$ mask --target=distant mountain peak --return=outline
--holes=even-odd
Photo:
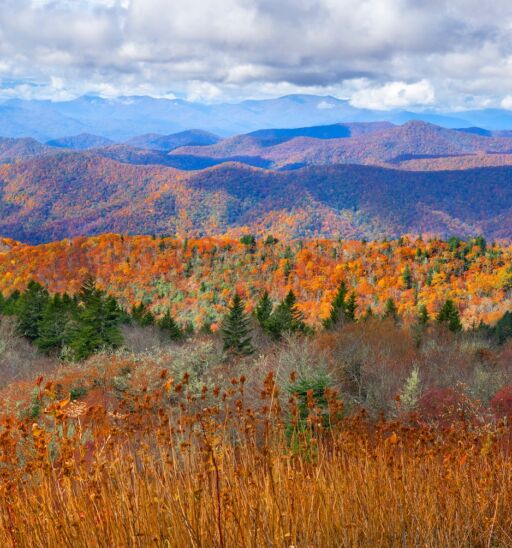
[[[59,148],[66,148],[74,150],[88,150],[88,149],[104,147],[114,144],[114,141],[104,137],[84,132],[76,135],[48,141],[46,145]]]

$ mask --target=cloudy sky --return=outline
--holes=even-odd
[[[333,95],[350,100],[354,106],[387,109],[398,107],[452,109],[498,106],[512,109],[512,1],[506,0],[0,0],[0,98],[35,97],[62,100],[88,93],[110,96],[137,94],[178,97],[209,102],[270,97],[299,92]]]

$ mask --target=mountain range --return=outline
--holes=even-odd
[[[508,165],[512,165],[512,131],[492,131],[474,127],[458,129],[448,129],[418,120],[396,125],[389,122],[343,123],[310,127],[267,129],[225,138],[200,130],[192,130],[166,135],[152,133],[134,137],[122,143],[90,134],[82,134],[41,143],[32,138],[0,138],[0,162],[6,163],[38,156],[51,155],[66,151],[88,151],[95,155],[134,165],[160,165],[187,171],[204,169],[228,162],[236,162],[265,169],[288,170],[314,165],[360,164],[418,171],[425,171]]]
[[[143,96],[123,97],[108,99],[95,96],[85,96],[69,101],[54,102],[46,100],[33,100],[13,99],[0,103],[0,133],[6,137],[32,137],[44,142],[74,135],[88,133],[116,141],[125,141],[141,134],[159,133],[164,135],[198,128],[224,137],[269,128],[290,128],[300,126],[312,126],[327,125],[343,122],[366,122],[385,121],[400,124],[413,120],[420,120],[450,128],[477,126],[489,130],[508,130],[512,128],[512,111],[501,109],[487,109],[440,113],[432,111],[412,112],[400,110],[378,111],[353,107],[348,101],[329,96],[303,95],[290,95],[274,99],[244,101],[237,103],[206,104],[178,99],[155,98]]]
[[[399,125],[383,122],[335,124],[309,127],[268,129],[226,138],[196,129],[169,135],[145,134],[120,144],[88,133],[44,143],[31,139],[0,138],[0,235],[31,244],[64,238],[108,232],[195,235],[256,233],[273,234],[280,238],[322,237],[375,238],[412,233],[467,236],[482,234],[492,238],[512,239],[512,134],[502,130],[490,131],[477,128],[448,129],[418,120]]]

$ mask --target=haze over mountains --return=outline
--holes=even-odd
[[[177,99],[160,99],[142,96],[107,99],[94,96],[86,96],[70,101],[60,102],[14,99],[0,103],[0,134],[5,137],[34,137],[42,142],[85,133],[92,134],[118,141],[149,133],[169,134],[197,128],[224,136],[246,133],[260,129],[326,125],[342,122],[360,122],[389,121],[400,125],[411,120],[421,120],[450,128],[477,126],[490,130],[506,130],[512,128],[512,112],[504,109],[490,109],[442,113],[433,111],[413,112],[397,110],[383,111],[355,108],[347,101],[328,96],[302,95],[290,95],[275,99],[261,100],[249,100],[238,103],[205,104]]]

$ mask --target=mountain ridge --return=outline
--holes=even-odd
[[[471,110],[457,112],[411,111],[401,110],[379,111],[353,107],[348,101],[329,96],[303,94],[285,96],[272,99],[248,100],[239,102],[206,104],[171,98],[156,98],[145,96],[120,97],[111,99],[94,96],[83,96],[69,101],[55,102],[44,100],[10,99],[0,104],[0,126],[4,135],[8,137],[33,137],[43,141],[48,141],[82,133],[90,133],[117,141],[126,140],[145,133],[160,133],[165,135],[197,128],[224,136],[249,132],[269,128],[286,128],[325,125],[346,122],[365,122],[386,121],[400,124],[414,119],[418,119],[452,128],[479,126],[489,130],[512,130],[512,112],[503,109]]]
[[[492,238],[510,238],[512,233],[512,167],[482,168],[459,171],[417,172],[362,165],[311,166],[293,171],[274,171],[233,162],[198,171],[185,172],[164,166],[127,164],[99,156],[92,151],[84,153],[65,151],[61,153],[0,166],[0,234],[23,242],[36,243],[76,236],[99,234],[104,232],[174,234],[239,234],[249,230],[259,234],[273,233],[279,237],[330,237],[377,238],[408,233],[434,233],[440,235],[474,236],[481,233]]]

